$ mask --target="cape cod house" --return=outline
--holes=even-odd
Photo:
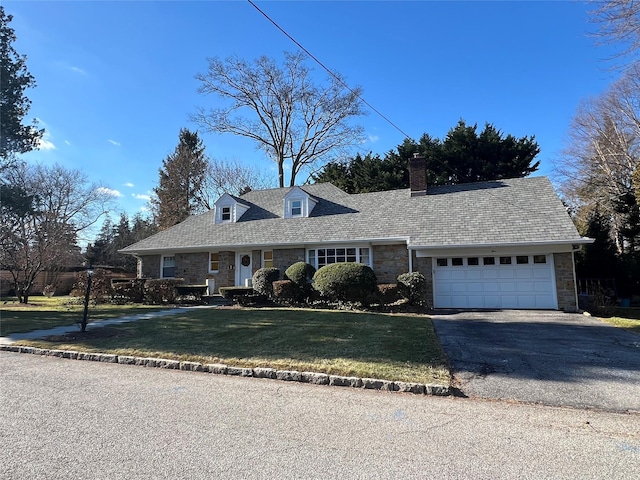
[[[188,284],[208,284],[210,293],[223,286],[248,285],[254,272],[261,267],[277,267],[282,272],[296,261],[305,261],[318,268],[334,262],[359,262],[372,266],[379,283],[394,283],[399,273],[421,271],[428,280],[428,298],[434,308],[477,308],[576,309],[577,303],[574,252],[583,244],[592,241],[581,237],[549,181],[546,177],[521,178],[427,188],[423,159],[415,158],[410,163],[411,188],[362,194],[349,194],[328,183],[249,192],[239,197],[225,194],[217,200],[213,209],[121,250],[138,258],[138,276],[149,278],[183,278]]]

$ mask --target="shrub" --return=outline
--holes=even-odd
[[[272,286],[273,282],[279,280],[280,272],[277,268],[261,268],[256,271],[253,276],[252,279],[253,290],[259,294],[264,295],[270,298],[273,296],[273,288]]]
[[[229,287],[220,287],[219,292],[222,297],[229,300],[233,300],[242,296],[252,295],[254,291],[254,288],[250,287],[234,286]]]
[[[163,304],[167,303],[171,304],[175,303],[178,293],[175,287],[184,283],[184,279],[148,279],[144,285],[144,302],[150,304]]]
[[[133,303],[142,303],[144,299],[144,291],[145,279],[131,278],[133,279],[112,279],[111,283],[113,292],[112,298],[114,303],[120,304]]]
[[[56,288],[56,286],[52,284],[48,284],[44,287],[42,292],[43,296],[50,298],[54,296]]]
[[[419,272],[413,272],[409,273],[404,273],[398,276],[397,279],[398,293],[404,298],[408,300],[411,305],[424,305],[426,302],[426,278]]]
[[[111,285],[108,272],[104,269],[95,269],[92,274],[91,279],[90,299],[95,303],[98,303],[106,298],[110,298],[112,294]],[[87,283],[87,271],[79,271],[76,276],[76,282],[73,287],[71,294],[73,296],[84,297],[86,293]]]
[[[305,262],[297,262],[290,266],[285,272],[285,279],[291,281],[294,289],[294,299],[303,300],[309,297],[312,291],[312,284],[314,275],[316,271],[315,267]]]
[[[273,296],[275,300],[281,302],[285,303],[289,303],[298,298],[298,291],[296,285],[290,280],[279,280],[273,282]]]
[[[399,300],[400,296],[397,284],[377,284],[378,292],[378,299],[380,304],[385,305],[391,304]]]
[[[371,268],[363,264],[351,262],[345,263],[338,263],[327,265],[321,268],[315,273],[313,281],[314,288],[324,297],[332,301],[360,302],[366,305],[370,303],[377,290],[376,276]]]

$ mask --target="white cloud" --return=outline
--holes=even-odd
[[[110,139],[108,139],[109,140],[107,141],[113,145],[117,146],[121,146],[122,145],[118,142],[114,140]]]
[[[68,67],[72,72],[77,73],[83,75],[87,75],[87,72],[83,69],[79,67],[73,66]]]
[[[132,194],[132,197],[136,199],[142,200],[149,201],[151,197],[147,194]]]
[[[122,185],[125,186],[129,188],[133,188],[134,186],[134,184],[130,182],[126,182],[126,183]]]
[[[368,136],[368,140],[373,143],[375,143],[380,140],[379,139],[380,137],[376,135],[369,134]]]
[[[66,145],[71,146],[71,142],[67,141],[69,140],[64,140],[64,142]]]
[[[142,212],[150,212],[150,209],[148,207],[144,206],[143,206],[138,209]]]
[[[41,137],[38,141],[38,148],[41,150],[55,150],[56,148],[55,144],[49,140],[50,136],[47,132],[46,130],[45,133],[42,138]]]
[[[105,187],[99,187],[97,190],[98,193],[106,194],[113,197],[122,197],[123,195],[120,191],[113,189],[112,189]]]

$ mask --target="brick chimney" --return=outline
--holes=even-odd
[[[413,156],[409,161],[409,177],[410,182],[411,196],[421,196],[426,195],[427,191],[426,170],[426,159],[418,153],[414,153]]]

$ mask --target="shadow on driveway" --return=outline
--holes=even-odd
[[[502,311],[436,311],[432,317],[435,328],[443,347],[448,354],[458,388],[466,395],[490,398],[509,399],[548,404],[599,408],[618,411],[640,411],[640,336],[586,316],[552,311],[529,311],[506,310]]]

